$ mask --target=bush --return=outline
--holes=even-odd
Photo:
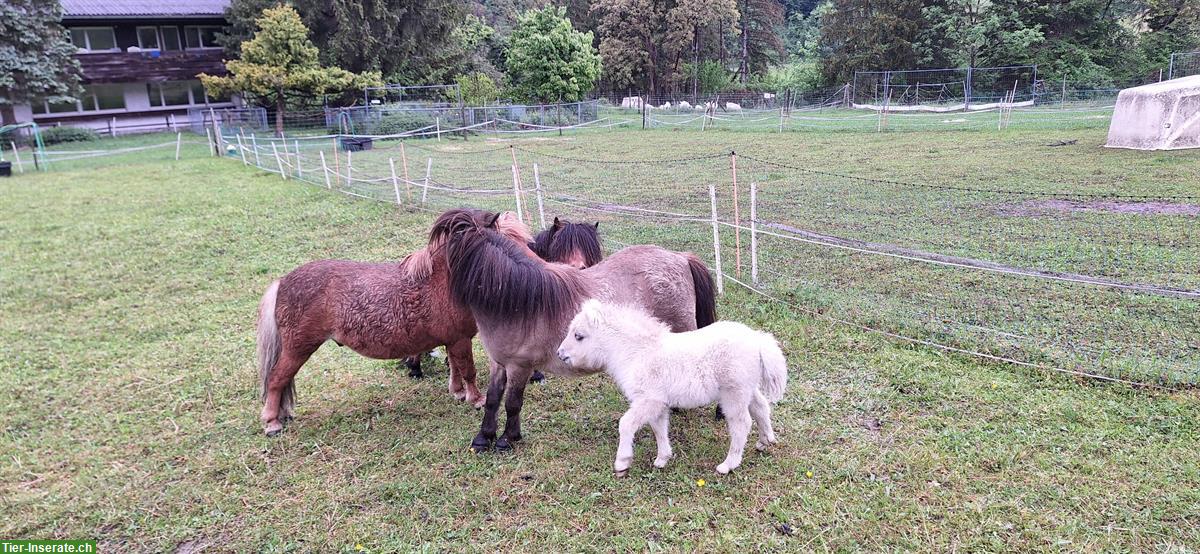
[[[54,127],[43,128],[41,131],[42,142],[46,145],[50,145],[71,142],[83,142],[97,140],[100,138],[98,133],[91,129],[76,127],[58,126]]]
[[[370,133],[377,135],[393,135],[403,133],[435,124],[435,114],[428,112],[399,112],[383,116],[374,126]],[[445,126],[453,126],[446,122]]]

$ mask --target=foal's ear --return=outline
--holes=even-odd
[[[555,216],[552,227],[556,229],[560,229],[563,225],[559,218]]]
[[[594,225],[594,229],[598,230],[598,228],[600,223],[598,220]]]
[[[498,220],[502,214],[500,213],[496,213],[491,217],[490,221],[486,224],[485,228],[496,229],[496,224]]]
[[[585,301],[581,308],[581,312],[590,326],[597,326],[602,320],[601,305],[599,301],[595,299],[590,299]]]

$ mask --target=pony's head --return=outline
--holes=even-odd
[[[450,292],[460,304],[471,308],[475,315],[516,320],[532,320],[548,315],[565,319],[576,311],[579,298],[586,297],[586,284],[574,270],[560,266],[547,265],[526,246],[531,238],[527,227],[511,213],[496,214],[474,210],[450,210],[439,217],[431,230],[429,248],[444,252],[450,269]]]
[[[604,370],[613,362],[612,354],[627,352],[641,342],[653,342],[670,330],[666,325],[637,308],[601,302],[595,299],[589,299],[583,303],[579,311],[570,323],[567,333],[556,352],[563,362],[582,372],[592,372]]]
[[[556,217],[551,227],[538,234],[529,247],[540,257],[546,261],[565,264],[580,269],[585,269],[599,263],[603,258],[598,233],[598,222],[593,224],[583,223],[573,223]]]
[[[528,227],[512,212],[495,213],[471,208],[461,208],[446,211],[435,221],[427,247],[412,254],[406,259],[405,268],[410,277],[416,279],[426,279],[432,272],[434,255],[444,254],[444,246],[450,236],[470,230],[483,228],[490,229],[518,244],[527,244],[531,239],[531,233]]]

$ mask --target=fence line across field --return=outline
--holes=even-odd
[[[373,154],[386,157],[381,169],[379,159],[363,167],[358,160],[368,153],[345,152],[344,169],[330,168],[325,161],[325,148],[317,156],[323,163],[310,171],[283,161],[288,157],[276,147],[277,160],[274,168],[265,162],[256,164],[259,168],[354,196],[426,211],[437,211],[434,205],[447,207],[465,201],[498,209],[515,209],[523,220],[544,225],[546,206],[597,213],[631,222],[633,227],[619,225],[617,229],[635,229],[647,220],[687,225],[710,225],[712,259],[721,260],[723,250],[732,250],[725,259],[714,264],[722,290],[726,281],[779,301],[778,297],[762,288],[761,272],[778,275],[773,269],[762,267],[761,251],[763,237],[861,255],[879,256],[955,270],[983,271],[1003,277],[1042,280],[1068,286],[1098,287],[1131,293],[1164,295],[1189,300],[1200,297],[1200,291],[1120,282],[1084,275],[1079,278],[1031,270],[995,268],[830,242],[779,230],[763,219],[760,184],[750,181],[750,219],[738,222],[719,210],[716,184],[712,185],[711,214],[701,214],[657,209],[626,201],[616,204],[599,202],[566,194],[546,171],[546,163],[584,163],[649,170],[653,166],[676,167],[728,157],[729,153],[660,160],[588,160],[533,150],[518,145],[483,148],[476,150],[446,150],[412,144],[406,147],[425,151],[425,179],[399,178],[395,152],[377,150]],[[820,318],[896,339],[991,360],[1137,386],[1158,385],[997,354],[913,336],[820,313]],[[885,182],[954,194],[963,193],[1009,194],[1022,197],[1071,197],[1110,198],[1138,196],[1014,191],[900,182],[833,174],[840,178],[870,182]],[[496,156],[508,148],[515,164],[488,168],[493,175],[482,178],[496,184],[510,178],[513,186],[473,187],[456,182],[458,177],[479,179],[482,172],[455,172],[456,165],[469,165],[474,156]],[[1045,342],[1060,351],[1102,360],[1105,353],[1090,346],[1020,335],[967,322],[954,322],[958,325],[983,330],[1024,344]],[[750,277],[746,282],[735,276],[741,272],[742,242],[736,239],[731,246],[723,230],[747,234]],[[532,162],[534,186],[523,184],[519,166],[529,162],[528,156],[545,160]],[[451,162],[449,178],[440,173],[431,174],[436,158]],[[778,161],[742,155],[749,161],[811,171]],[[402,193],[401,187],[420,190],[420,201]],[[321,146],[337,151],[336,141],[321,140]],[[534,195],[536,214],[529,210],[525,198]],[[788,301],[790,305],[813,315],[819,312]],[[296,139],[291,139],[293,152],[301,152]],[[499,175],[510,168],[512,173],[506,178]],[[716,182],[728,180],[728,175],[716,178]]]

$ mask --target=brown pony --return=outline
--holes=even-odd
[[[257,352],[263,405],[261,417],[267,436],[276,436],[291,417],[294,400],[294,377],[298,370],[325,341],[332,340],[365,356],[378,359],[401,359],[445,344],[450,368],[449,390],[457,399],[480,405],[484,400],[477,388],[471,338],[477,333],[473,316],[450,297],[448,262],[441,244],[434,242],[396,263],[369,263],[341,260],[319,260],[302,265],[268,287],[260,302],[257,339]],[[498,214],[466,209],[453,212],[521,248],[532,238],[528,228],[511,213]]]
[[[431,244],[444,244],[449,264],[451,295],[475,316],[483,345],[493,364],[481,428],[470,447],[477,452],[489,449],[494,439],[496,448],[504,451],[521,438],[520,417],[525,387],[535,367],[561,375],[583,375],[595,371],[563,364],[555,352],[580,304],[588,298],[599,298],[610,302],[638,305],[676,331],[689,331],[716,321],[714,281],[706,266],[695,255],[670,251],[656,246],[631,246],[585,270],[541,260],[524,244],[518,244],[480,223],[467,212],[449,211],[440,216],[431,230]],[[505,401],[507,421],[503,435],[496,441],[497,413],[502,397]]]
[[[551,226],[537,234],[528,245],[540,258],[549,262],[562,263],[581,269],[585,269],[599,263],[603,257],[598,231],[599,221],[593,224],[575,223],[555,217]],[[421,379],[424,375],[421,369],[421,356],[413,356],[406,359],[404,363],[409,371],[408,377]],[[539,382],[545,378],[541,371],[534,371],[530,381]]]

